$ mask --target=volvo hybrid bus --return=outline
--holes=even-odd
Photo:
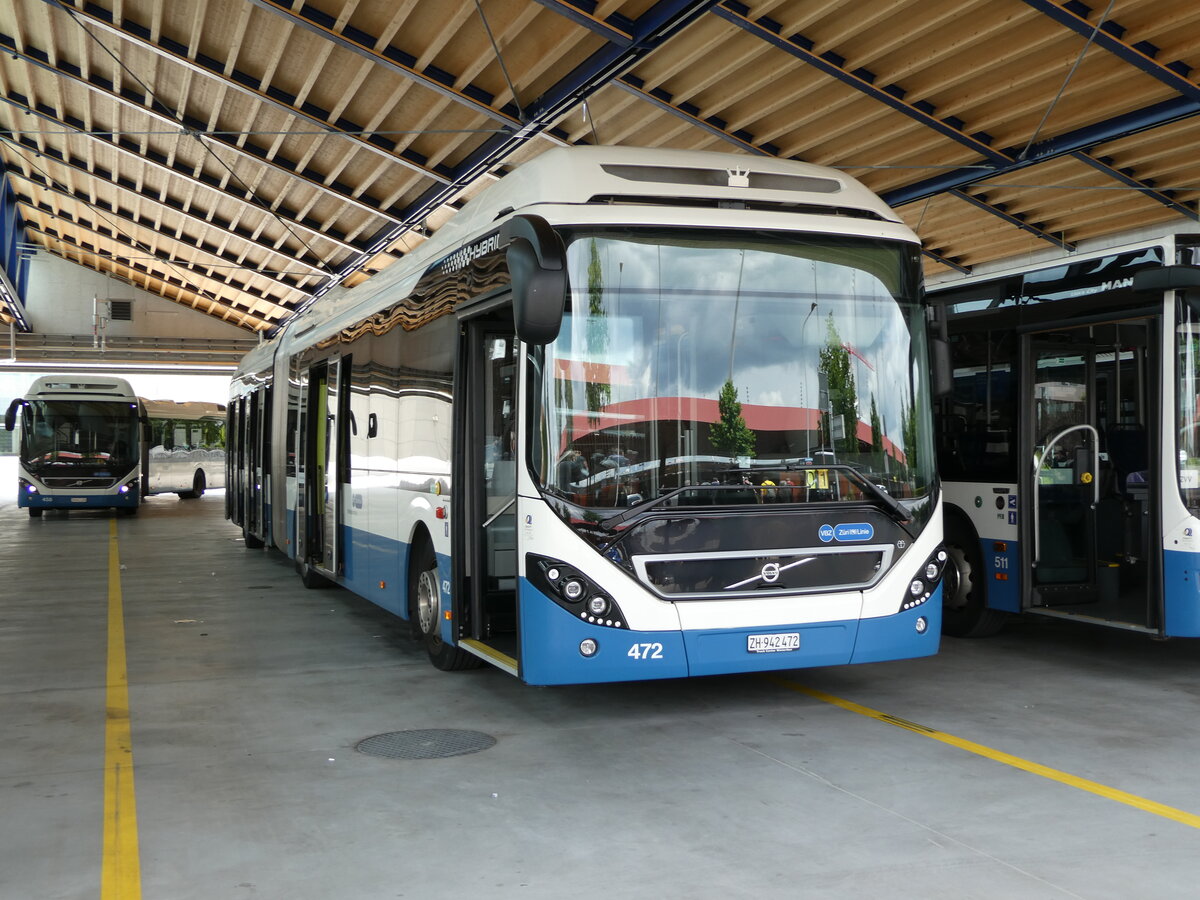
[[[930,351],[916,237],[883,202],[843,173],[788,161],[714,153],[624,148],[565,148],[548,151],[485,189],[425,244],[359,287],[332,292],[243,359],[230,390],[227,512],[251,548],[268,543],[291,557],[306,584],[337,583],[409,620],[438,668],[455,670],[487,661],[533,684],[604,682],[856,663],[930,655],[938,648],[944,554],[932,435]]]
[[[5,420],[6,430],[18,429],[18,506],[38,518],[47,510],[112,508],[133,515],[146,495],[173,493],[184,499],[199,498],[207,487],[222,487],[225,475],[224,443],[225,407],[217,403],[150,400],[137,397],[126,379],[101,375],[57,375],[37,378],[26,395],[11,402]]]
[[[953,368],[953,392],[939,401],[937,420],[939,464],[946,500],[947,547],[952,561],[944,588],[944,630],[951,635],[991,634],[1013,613],[1064,618],[1164,637],[1200,637],[1200,359],[1200,235],[1167,234],[1159,238],[1040,263],[931,290],[931,300],[946,322]]]
[[[136,514],[142,495],[141,416],[139,400],[126,380],[108,376],[68,375],[38,377],[25,395],[12,401],[5,415],[5,429],[19,428],[18,451],[18,507],[28,509],[30,517],[40,517],[46,509],[85,509],[112,508],[126,514]]]

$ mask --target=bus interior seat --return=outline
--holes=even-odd
[[[1108,455],[1116,474],[1117,489],[1128,494],[1127,481],[1131,474],[1144,471],[1149,467],[1148,436],[1145,427],[1138,423],[1115,423],[1106,429],[1105,437]]]

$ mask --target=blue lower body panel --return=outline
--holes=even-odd
[[[596,626],[576,618],[545,597],[525,579],[521,579],[521,677],[529,684],[562,684],[625,681],[780,670],[929,656],[938,650],[941,622],[941,588],[922,606],[883,618],[753,628],[648,632]],[[799,632],[801,644],[796,651],[749,652],[746,638],[753,634]],[[588,658],[579,649],[587,638],[595,642],[599,649]]]
[[[943,605],[942,588],[940,583],[925,603],[915,608],[886,617],[863,619],[859,624],[858,637],[850,663],[867,663],[928,656],[935,654],[939,648]]]
[[[80,509],[131,508],[139,506],[139,495],[135,490],[125,494],[107,495],[48,495],[40,493],[31,494],[24,492],[18,495],[18,508],[63,509]]]
[[[1163,578],[1165,619],[1164,624],[1165,635],[1172,637],[1200,637],[1200,553],[1186,551],[1164,550]]]

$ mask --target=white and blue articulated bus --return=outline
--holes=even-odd
[[[929,294],[947,329],[953,370],[953,391],[940,400],[937,414],[939,465],[946,497],[947,549],[952,559],[944,589],[944,631],[954,635],[979,636],[994,632],[1013,614],[1046,616],[1167,637],[1200,637],[1200,325],[1200,235],[1168,234],[1084,252],[945,284]]]
[[[307,585],[333,581],[410,620],[436,667],[454,670],[487,661],[533,684],[602,682],[823,666],[924,656],[938,649],[944,553],[932,434],[930,357],[917,238],[882,201],[843,173],[789,161],[712,153],[620,148],[564,148],[547,152],[488,187],[420,248],[358,287],[332,292],[246,357],[232,383],[227,510],[251,547],[269,544],[291,556]]]
[[[39,517],[47,510],[115,508],[125,514],[136,514],[142,496],[141,413],[139,400],[126,380],[111,376],[66,375],[37,377],[25,395],[12,401],[5,416],[5,429],[18,429],[18,507],[28,509],[30,517]]]

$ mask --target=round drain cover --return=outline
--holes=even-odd
[[[374,756],[399,759],[421,759],[442,758],[473,753],[490,748],[497,740],[490,735],[478,731],[447,729],[425,729],[384,733],[360,741],[356,746],[356,750]]]

